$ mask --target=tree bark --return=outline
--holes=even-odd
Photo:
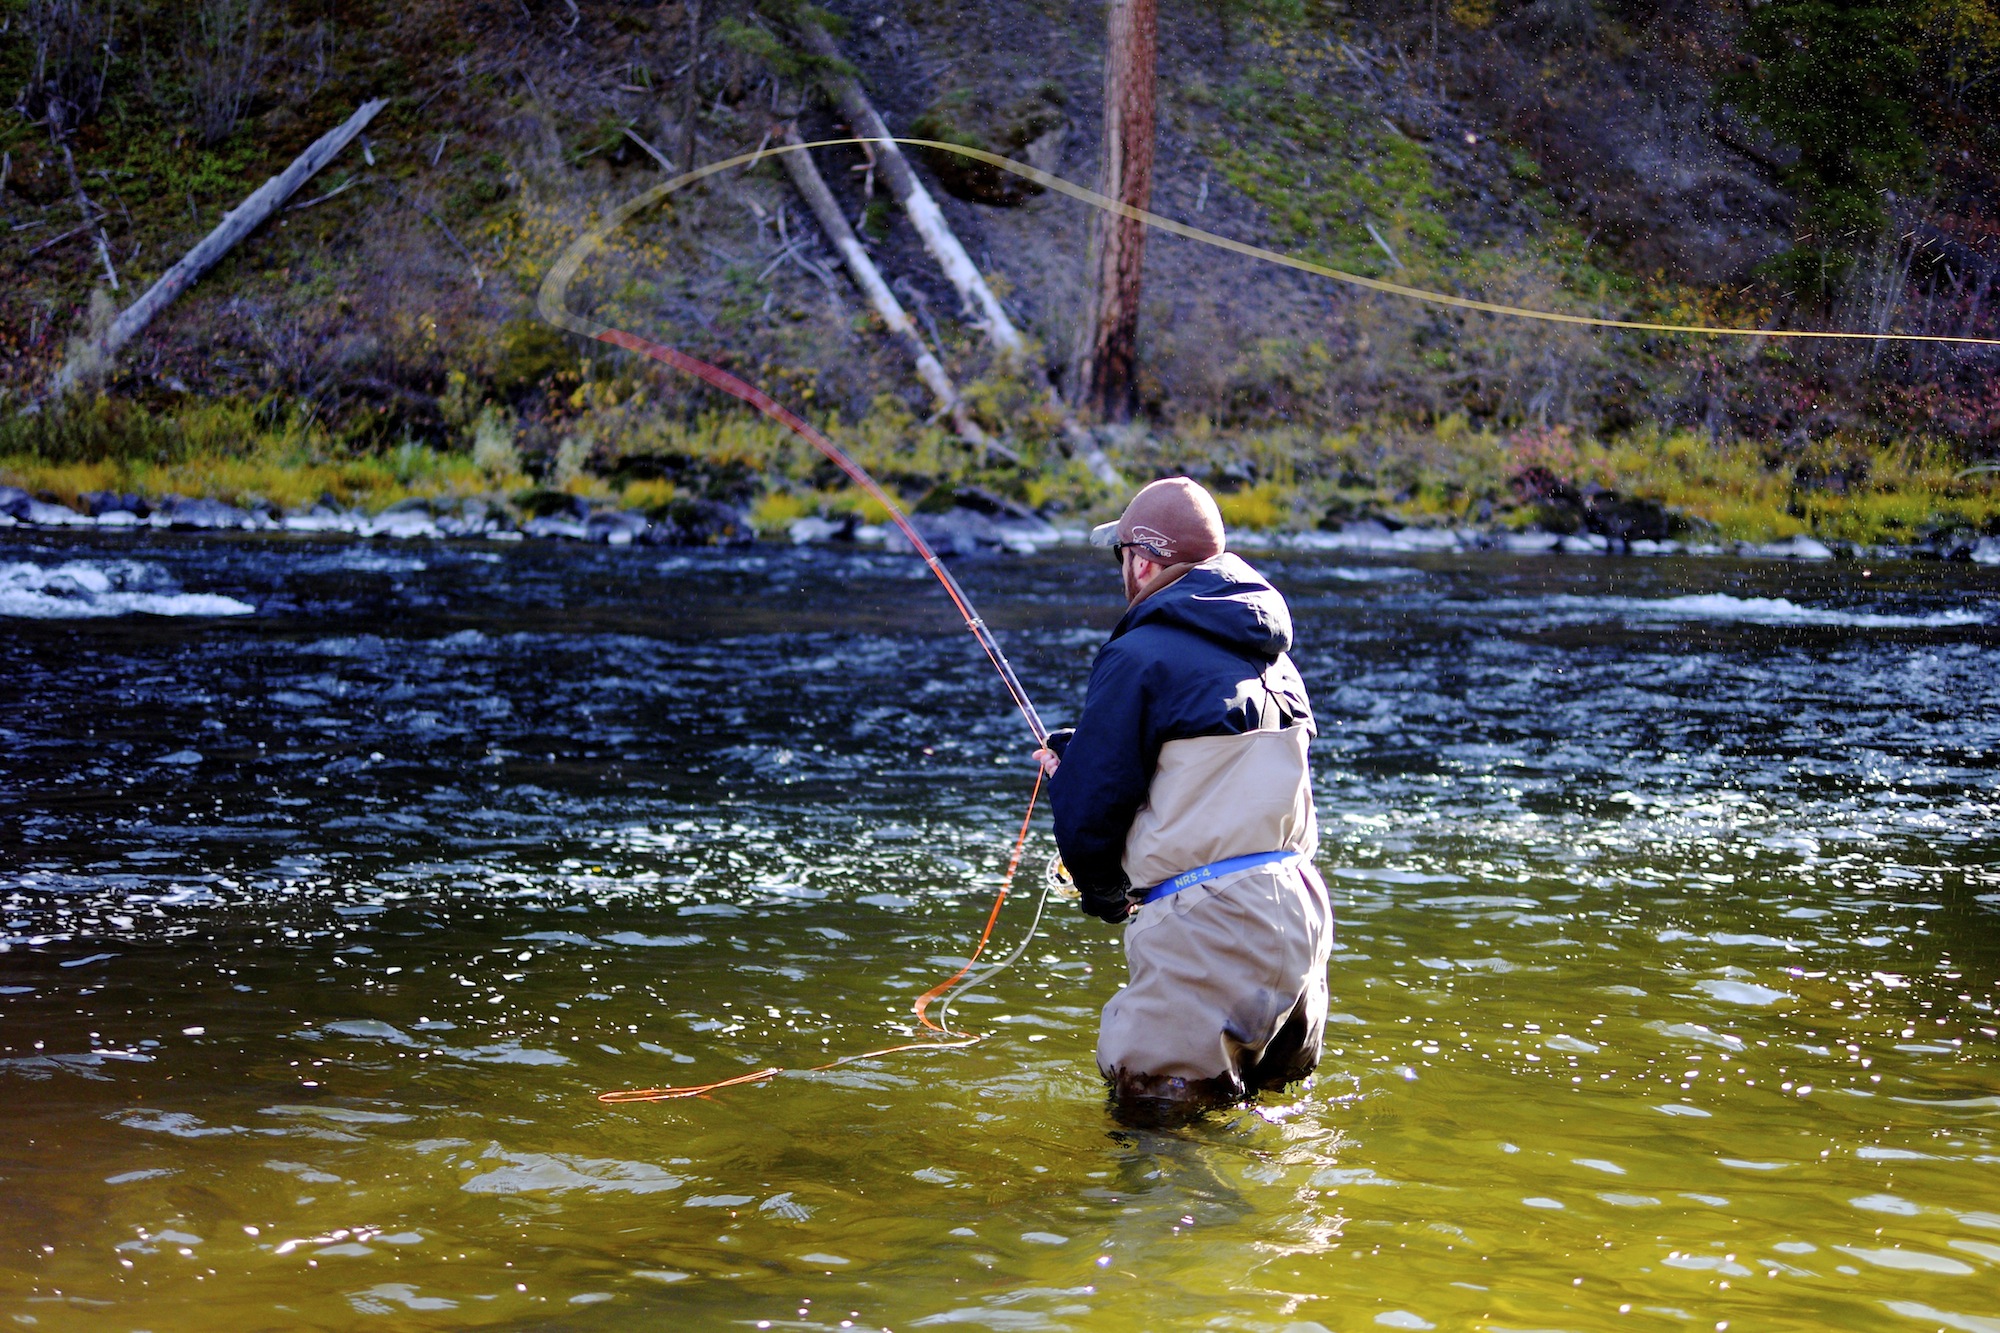
[[[346,122],[320,138],[278,175],[270,179],[224,217],[220,224],[149,288],[140,298],[118,315],[101,340],[89,347],[82,359],[68,360],[50,383],[50,396],[58,396],[76,385],[88,366],[103,366],[148,325],[153,318],[290,198],[301,186],[348,145],[387,103],[385,98],[364,103]]]
[[[911,357],[920,378],[932,392],[940,409],[950,417],[955,431],[966,441],[1018,462],[1011,452],[990,439],[972,418],[944,367],[921,339],[914,326],[849,225],[794,128],[788,127],[784,141],[789,150],[780,154],[795,185],[855,280],[888,329],[893,340]]]
[[[683,89],[681,112],[680,170],[684,172],[694,170],[696,147],[696,119],[698,111],[698,70],[701,54],[701,0],[685,0],[688,29],[688,62]]]
[[[1076,381],[1078,403],[1108,421],[1128,421],[1136,407],[1137,338],[1145,226],[1135,219],[1100,211],[1093,218],[1087,276],[1088,303],[1079,333]],[[1101,164],[1099,192],[1138,210],[1149,208],[1155,135],[1157,19],[1156,0],[1109,0]]]
[[[827,73],[820,80],[841,110],[855,136],[873,141],[878,174],[907,214],[924,245],[958,293],[966,309],[976,312],[993,346],[1007,359],[1018,360],[1026,354],[1024,339],[946,221],[936,201],[916,177],[908,160],[857,81],[851,76]],[[837,44],[819,24],[807,20],[799,28],[800,38],[811,52],[828,60],[842,59]]]

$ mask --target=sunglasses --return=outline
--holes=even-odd
[[[1136,548],[1151,559],[1164,562],[1168,560],[1167,556],[1151,543],[1141,540],[1125,540],[1112,543],[1110,548],[1122,567],[1124,554],[1127,549]]]

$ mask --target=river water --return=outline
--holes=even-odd
[[[597,1092],[804,1066],[908,1039],[912,998],[962,964],[983,920],[1032,781],[1023,726],[918,563],[880,552],[729,552],[9,534],[0,554],[0,1317],[37,1329],[762,1327],[800,1329],[2000,1329],[2000,655],[2000,571],[1462,555],[1382,560],[1251,553],[1292,599],[1319,716],[1318,797],[1339,924],[1327,1058],[1313,1084],[1175,1133],[1130,1132],[1108,1118],[1092,1058],[1096,1012],[1123,977],[1117,933],[1056,902],[1022,962],[953,1009],[978,1046],[901,1054],[677,1102],[605,1106]],[[1073,552],[960,566],[1051,722],[1073,717],[1092,651],[1119,611],[1110,562]],[[1020,940],[1051,844],[1043,810],[996,945]]]

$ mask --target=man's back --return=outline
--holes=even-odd
[[[1314,727],[1304,686],[1288,656],[1292,622],[1281,595],[1241,559],[1227,554],[1197,564],[1129,609],[1094,664],[1082,717],[1052,783],[1058,841],[1072,875],[1101,915],[1120,916],[1112,899],[1131,886],[1142,890],[1196,866],[1260,850],[1311,850],[1314,837],[1306,748]]]
[[[1051,737],[1047,752],[1058,843],[1090,914],[1124,924],[1130,980],[1104,1008],[1097,1055],[1121,1119],[1168,1122],[1304,1077],[1318,1062],[1327,1005],[1326,969],[1333,925],[1327,892],[1311,860],[1318,845],[1307,752],[1315,728],[1304,686],[1289,656],[1293,626],[1282,596],[1247,564],[1225,551],[1214,499],[1185,478],[1154,482],[1092,540],[1118,550],[1129,606],[1094,665],[1084,707],[1073,733]]]

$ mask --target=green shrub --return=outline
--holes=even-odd
[[[24,412],[0,417],[0,456],[17,455],[48,463],[98,463],[124,460],[169,463],[185,454],[186,439],[174,423],[156,416],[131,401],[98,396],[90,399],[70,398],[34,412]]]

